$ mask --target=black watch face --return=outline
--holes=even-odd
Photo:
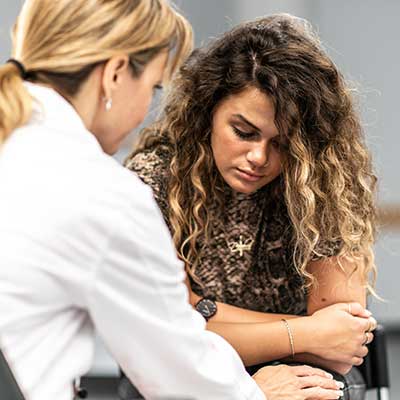
[[[207,320],[213,316],[214,316],[217,311],[217,306],[215,302],[209,299],[203,299],[198,302],[196,306],[196,310]]]

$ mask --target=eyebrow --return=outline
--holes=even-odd
[[[243,122],[250,126],[258,132],[262,133],[261,132],[261,129],[259,128],[244,117],[243,115],[239,114],[234,114],[233,117],[235,117],[239,119]]]

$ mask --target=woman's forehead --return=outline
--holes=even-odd
[[[218,109],[228,117],[234,118],[244,123],[249,122],[261,131],[267,130],[271,130],[271,125],[275,125],[275,108],[273,100],[268,96],[257,88],[251,87],[244,90],[236,94],[230,95],[218,104]]]

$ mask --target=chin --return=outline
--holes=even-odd
[[[108,146],[102,146],[104,152],[109,155],[112,156],[114,155],[118,152],[119,148],[119,144],[121,143],[110,143],[106,145]]]
[[[242,182],[236,183],[238,182],[236,182],[232,184],[228,183],[231,188],[235,191],[239,193],[246,194],[248,195],[253,193],[257,191],[260,187],[256,186],[243,184]]]

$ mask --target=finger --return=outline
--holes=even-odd
[[[352,365],[356,366],[360,366],[364,361],[365,360],[361,357],[353,356],[355,357],[352,357],[351,361]]]
[[[328,400],[337,399],[344,395],[342,390],[338,390],[326,389],[318,387],[314,387],[312,388],[307,388],[302,390],[305,399],[308,400],[316,399],[321,400]]]
[[[368,335],[369,339],[367,344],[371,343],[372,342],[374,338],[374,334],[371,332],[370,331]]]
[[[368,319],[364,320],[363,326],[364,324],[364,330],[365,332],[369,332],[371,327],[371,322],[369,317]]]
[[[315,375],[314,376],[300,377],[299,380],[300,386],[301,388],[320,387],[322,388],[336,390],[343,389],[344,385],[344,383],[342,382],[336,381],[332,379],[328,379],[328,378]]]
[[[297,376],[302,377],[309,376],[313,376],[313,375],[331,379],[333,378],[332,374],[329,373],[321,369],[312,367],[305,365],[301,365],[299,366],[291,366],[292,370]]]
[[[362,346],[360,350],[354,355],[357,357],[362,358],[366,357],[369,351],[368,347],[366,346]]]
[[[357,327],[357,330],[361,333],[368,332],[369,330],[370,324],[369,319],[368,319],[361,317],[355,316],[352,318],[358,322],[352,326]]]
[[[377,326],[377,322],[375,318],[374,317],[370,317],[369,320],[369,327],[368,331],[371,332],[375,330]]]
[[[365,331],[362,336],[362,340],[361,345],[364,346],[365,346],[372,342],[374,337],[374,334],[371,332]]]
[[[370,311],[361,306],[361,304],[355,302],[351,302],[351,303],[344,304],[344,310],[350,313],[351,315],[360,317],[365,318],[369,318],[372,314]]]
[[[366,331],[363,333],[363,337],[362,346],[366,346],[368,344],[369,338],[369,333],[370,332]]]

